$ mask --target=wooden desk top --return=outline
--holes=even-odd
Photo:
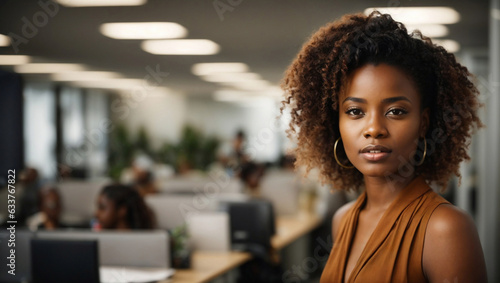
[[[170,280],[161,281],[161,283],[202,283],[210,281],[224,274],[234,268],[248,261],[252,257],[250,253],[232,251],[227,253],[221,252],[194,252],[192,260],[192,268],[187,270],[177,270],[174,276]],[[272,237],[271,244],[274,250],[280,250],[302,236],[308,233],[320,225],[321,221],[320,217],[315,214],[301,212],[296,215],[276,217],[276,235]]]
[[[271,245],[275,250],[279,250],[283,248],[299,238],[304,235],[308,233],[317,227],[321,224],[321,219],[318,215],[311,213],[301,212],[296,215],[278,217],[276,220],[276,235],[273,236],[271,240]]]
[[[210,281],[224,274],[234,268],[248,261],[252,257],[250,253],[241,252],[237,252],[194,252],[192,259],[192,268],[184,270],[177,270],[172,278],[161,282],[162,283],[202,283]]]

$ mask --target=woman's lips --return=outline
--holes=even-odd
[[[373,145],[372,144],[365,146],[360,152],[360,153],[363,157],[364,158],[369,161],[378,161],[382,160],[386,158],[390,155],[391,151],[390,149],[384,146],[380,145]]]
[[[364,153],[361,153],[361,154],[366,160],[373,161],[378,161],[382,160],[386,158],[390,155],[390,152],[368,152]]]

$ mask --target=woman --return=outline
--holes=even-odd
[[[143,229],[154,229],[154,219],[152,211],[147,206],[143,199],[135,189],[130,186],[118,184],[113,184],[104,187],[97,199],[97,205],[96,218],[100,229],[130,230]]]
[[[52,230],[62,228],[66,228],[68,227],[60,222],[62,207],[62,200],[57,188],[49,185],[41,188],[39,192],[39,202],[40,216],[41,222],[37,228],[40,229]]]
[[[375,12],[368,16],[360,14],[346,15],[338,21],[328,24],[315,33],[302,49],[287,71],[282,86],[287,94],[282,108],[291,106],[291,135],[296,134],[298,145],[296,151],[297,165],[320,169],[322,180],[340,188],[364,190],[357,200],[342,207],[334,214],[332,233],[334,245],[321,279],[321,283],[332,282],[486,282],[486,272],[483,254],[475,226],[471,217],[452,205],[432,190],[427,182],[445,187],[452,173],[459,176],[459,162],[470,159],[467,150],[473,128],[483,126],[476,113],[478,106],[477,91],[466,68],[457,63],[455,57],[443,48],[432,44],[431,40],[417,31],[409,35],[403,24],[394,21],[390,16]]]

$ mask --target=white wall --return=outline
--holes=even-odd
[[[181,131],[184,124],[186,113],[186,99],[184,95],[173,92],[168,92],[161,90],[148,92],[144,97],[140,98],[134,97],[129,94],[125,94],[111,102],[111,113],[114,121],[124,123],[135,136],[140,127],[144,127],[151,138],[151,142],[154,149],[158,149],[165,142],[176,142],[180,137]]]
[[[272,99],[266,100],[260,100],[254,103],[219,102],[208,98],[189,98],[187,101],[187,109],[186,122],[198,128],[203,130],[205,134],[215,135],[221,139],[225,148],[229,147],[237,131],[241,129],[245,132],[247,140],[247,152],[257,161],[276,161],[280,155],[283,141],[281,125],[281,120],[276,121],[276,117],[279,113],[279,109],[276,102]]]

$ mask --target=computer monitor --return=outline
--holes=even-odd
[[[32,276],[33,283],[46,283],[61,282],[84,283],[100,283],[99,273],[98,250],[98,244],[96,240],[67,240],[31,239]]]
[[[246,202],[225,202],[220,204],[220,209],[229,213],[230,217],[231,233],[231,239],[232,249],[249,251],[257,255],[265,255],[270,246],[270,240],[275,231],[275,222],[273,208],[271,202],[264,200],[250,200]]]

